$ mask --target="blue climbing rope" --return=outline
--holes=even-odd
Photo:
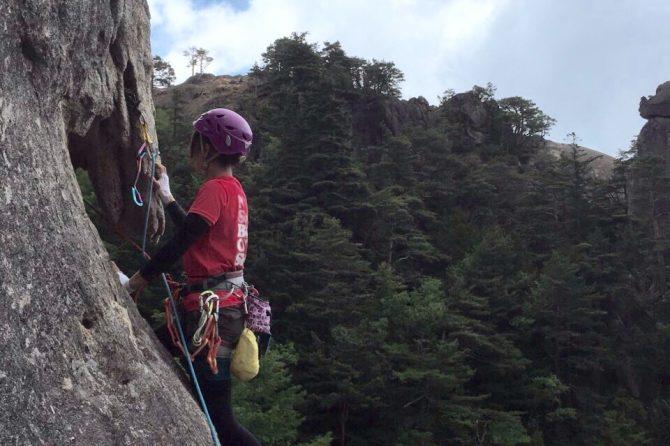
[[[216,446],[221,446],[217,433],[212,421],[195,373],[190,356],[186,347],[187,345],[179,318],[175,301],[164,273],[161,273],[161,278],[170,300],[174,316],[179,333],[180,341],[184,347],[184,355],[186,359],[191,377],[202,408],[209,426],[212,439]],[[142,239],[142,251],[146,255],[146,243],[150,210],[150,204],[152,199],[153,185],[153,180],[155,172],[156,159],[158,155],[158,146],[155,144],[151,159],[151,172],[146,196],[148,197]]]

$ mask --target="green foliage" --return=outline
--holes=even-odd
[[[364,90],[372,92],[376,94],[394,97],[400,97],[400,92],[399,85],[404,79],[404,75],[400,70],[396,68],[393,62],[378,61],[373,59],[372,63],[366,64],[363,68],[363,79],[362,86]]]
[[[292,383],[289,367],[297,363],[297,356],[293,347],[274,344],[272,348],[262,359],[262,365],[259,374],[253,381],[245,383],[236,381],[233,387],[233,402],[238,420],[253,433],[264,444],[270,446],[298,445],[299,433],[298,429],[304,418],[297,408],[304,403],[305,393],[301,386]],[[299,446],[316,446],[330,444],[331,435],[322,435],[306,443],[300,442]]]
[[[174,69],[168,62],[164,61],[161,57],[157,55],[153,57],[153,62],[152,83],[154,87],[161,87],[163,88],[171,86],[175,79],[176,78]]]
[[[493,100],[497,89],[491,82],[488,82],[485,88],[477,85],[473,86],[472,90],[477,96],[479,100],[483,102]],[[502,100],[501,103],[502,106]]]
[[[615,446],[634,445],[647,445],[652,444],[651,440],[646,432],[640,425],[640,421],[644,420],[647,416],[645,409],[640,402],[632,398],[624,396],[616,396],[612,403],[612,408],[604,413],[605,422],[602,441],[598,444]]]
[[[526,430],[520,420],[519,416],[510,415],[510,416],[492,421],[488,427],[487,431],[490,437],[489,444],[504,446],[513,446],[527,444],[530,442],[530,438],[527,434]]]
[[[516,96],[502,99],[498,103],[509,123],[513,134],[526,137],[541,136],[545,135],[556,121],[542,112],[533,101]]]
[[[555,122],[555,120],[544,113],[539,109],[533,101],[516,96],[502,99],[498,103],[502,111],[502,117],[508,126],[508,130],[505,145],[509,153],[513,153],[525,163],[534,154],[543,143],[542,139],[548,132]]]

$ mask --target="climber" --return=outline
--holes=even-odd
[[[229,291],[244,284],[243,271],[247,251],[248,231],[248,212],[246,196],[241,184],[233,175],[233,169],[246,158],[252,141],[252,131],[245,119],[231,110],[219,108],[203,113],[193,124],[194,131],[190,145],[190,163],[192,168],[204,174],[205,180],[186,214],[171,194],[168,175],[164,166],[157,165],[158,180],[154,180],[155,189],[176,227],[175,234],[146,264],[127,281],[122,279],[124,286],[131,294],[143,288],[152,278],[165,271],[181,257],[188,285],[183,289],[180,312],[187,339],[191,339],[198,322],[199,296],[203,290],[212,290],[226,299],[219,301],[219,334],[222,340],[217,352],[218,373],[212,372],[203,354],[195,357],[193,366],[222,445],[259,445],[259,441],[235,420],[231,405],[230,359],[232,350],[244,328],[243,301]]]

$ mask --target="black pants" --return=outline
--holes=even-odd
[[[222,308],[219,313],[219,334],[223,340],[217,356],[217,361],[219,370],[218,374],[213,374],[206,361],[205,353],[197,356],[193,362],[193,366],[211,418],[219,437],[221,444],[227,446],[261,446],[260,442],[242,426],[238,423],[234,416],[231,403],[231,396],[232,384],[230,376],[230,350],[235,346],[244,327],[241,307]],[[198,312],[185,313],[180,313],[180,319],[184,328],[184,334],[188,343],[197,326]],[[156,332],[162,343],[174,354],[178,354],[184,367],[188,372],[188,366],[183,354],[173,345],[165,326],[161,326]]]

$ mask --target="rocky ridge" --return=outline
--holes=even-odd
[[[601,152],[583,146],[579,146],[580,152],[584,154],[586,159],[593,159],[591,166],[593,170],[593,175],[597,178],[607,178],[611,176],[615,163],[615,158]],[[571,144],[554,142],[550,140],[546,140],[545,149],[549,155],[557,159],[564,155],[568,156],[571,152],[572,148]]]
[[[361,146],[381,144],[385,135],[397,136],[406,128],[416,126],[427,128],[438,122],[440,112],[423,97],[413,98],[407,100],[378,97],[369,97],[352,103],[352,124],[355,144]],[[182,84],[153,91],[156,107],[169,110],[174,105],[176,91],[179,99],[183,104],[183,115],[194,119],[204,110],[217,107],[229,107],[240,110],[244,113],[246,102],[242,100],[245,95],[255,97],[253,80],[248,76],[239,75],[235,76],[204,74],[200,74],[190,78]],[[467,138],[476,144],[484,144],[493,130],[493,108],[498,108],[494,101],[482,101],[474,92],[463,92],[455,95],[451,98],[445,112],[453,119],[465,124],[462,137]],[[610,176],[614,165],[614,158],[592,149],[579,146],[589,157],[598,156],[592,165],[594,176],[604,178]],[[554,158],[570,153],[570,145],[547,140],[544,153]],[[256,151],[261,144],[255,143]]]

